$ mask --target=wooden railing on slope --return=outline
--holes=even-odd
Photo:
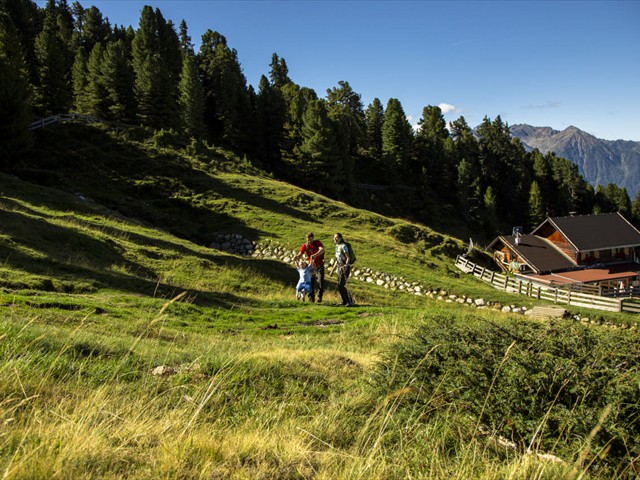
[[[555,303],[608,311],[621,312],[640,313],[640,302],[630,299],[609,298],[596,295],[592,295],[565,289],[544,286],[521,280],[490,270],[475,264],[462,256],[457,256],[455,266],[465,273],[471,274],[485,282],[489,283],[496,288],[512,293],[522,294],[533,298],[547,300]]]
[[[28,130],[34,130],[44,128],[49,125],[66,122],[70,121],[79,120],[87,122],[99,122],[100,120],[94,118],[88,115],[80,114],[57,114],[41,119],[37,120],[31,123]]]

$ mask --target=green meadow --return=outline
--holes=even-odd
[[[454,268],[455,255],[466,251],[465,242],[446,232],[360,209],[275,180],[228,151],[183,143],[171,133],[102,125],[67,124],[37,132],[35,155],[0,177],[0,471],[6,479],[79,478],[272,479],[481,479],[636,478],[640,472],[640,344],[634,315],[591,313],[623,328],[592,324],[587,326],[565,319],[544,322],[387,289],[354,279],[348,283],[358,305],[354,308],[340,307],[335,277],[327,276],[327,292],[322,305],[296,301],[294,291],[298,276],[293,266],[276,260],[235,256],[208,247],[215,232],[238,233],[259,243],[276,242],[294,251],[310,229],[332,252],[332,234],[340,231],[358,252],[357,264],[457,295],[531,307],[534,301],[495,290]],[[479,263],[487,260],[479,250],[472,255]]]

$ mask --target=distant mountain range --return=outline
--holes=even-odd
[[[610,183],[626,188],[632,202],[640,190],[640,142],[621,140],[611,141],[597,138],[573,126],[569,127],[562,131],[558,131],[548,127],[536,127],[524,124],[510,125],[510,131],[513,136],[518,138],[524,143],[525,147],[531,149],[538,148],[543,154],[552,151],[576,164],[586,181],[595,186],[600,185],[605,186]]]

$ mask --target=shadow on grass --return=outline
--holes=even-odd
[[[113,138],[103,130],[92,125],[70,124],[55,127],[38,133],[35,144],[39,155],[28,167],[14,172],[25,180],[46,184],[50,183],[70,192],[81,190],[96,201],[129,217],[148,222],[167,230],[177,236],[201,243],[207,243],[210,233],[224,229],[236,231],[256,241],[259,233],[240,220],[227,213],[214,211],[194,204],[195,198],[210,195],[221,195],[233,202],[248,204],[257,209],[276,213],[310,223],[318,222],[315,218],[303,211],[251,192],[240,187],[227,184],[211,174],[195,167],[180,155],[154,152],[152,156],[138,145],[121,138]]]
[[[170,297],[186,289],[198,299],[198,304],[228,307],[238,303],[250,306],[253,302],[246,297],[225,293],[200,290],[165,284],[158,281],[158,273],[148,266],[126,257],[124,248],[111,238],[99,239],[70,227],[57,226],[53,221],[60,218],[50,214],[49,219],[43,218],[43,214],[4,197],[2,201],[4,208],[0,212],[0,256],[6,267],[25,274],[57,279],[59,283],[56,288],[53,281],[30,282],[45,290],[81,291],[91,284],[94,288],[107,287],[149,296]],[[117,240],[123,237],[135,244],[160,249],[160,255],[178,258],[186,256],[209,262],[216,266],[255,270],[273,282],[282,286],[292,283],[296,272],[290,267],[280,262],[270,260],[248,259],[199,251],[184,245],[82,220],[81,224],[86,228],[96,229],[104,235],[110,235]],[[29,282],[27,278],[15,282],[12,288],[29,288]],[[12,206],[21,210],[7,210]],[[10,281],[7,286],[12,287]]]

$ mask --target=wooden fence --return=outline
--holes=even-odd
[[[497,288],[508,292],[526,295],[533,298],[550,301],[555,303],[608,311],[621,312],[640,313],[640,302],[630,299],[611,298],[573,291],[569,288],[565,289],[550,287],[514,278],[482,267],[471,262],[462,256],[457,256],[455,266],[462,271],[473,275]]]
[[[44,128],[49,125],[71,121],[75,120],[79,120],[87,122],[97,122],[100,121],[88,115],[78,114],[57,114],[32,122],[29,127],[29,130],[34,130]]]

